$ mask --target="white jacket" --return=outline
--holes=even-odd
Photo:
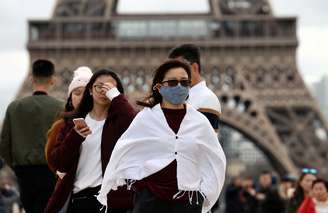
[[[116,190],[118,186],[126,184],[126,180],[140,180],[153,174],[159,171],[176,159],[177,163],[177,173],[178,189],[181,191],[198,191],[202,193],[206,196],[203,206],[203,212],[208,212],[217,200],[222,189],[225,180],[226,160],[224,153],[220,145],[216,134],[206,117],[199,112],[190,105],[187,105],[186,114],[180,126],[178,133],[176,135],[169,126],[159,103],[152,108],[145,108],[139,112],[127,130],[118,141],[113,151],[105,172],[101,189],[97,198],[103,205],[107,205],[107,193],[111,190]]]

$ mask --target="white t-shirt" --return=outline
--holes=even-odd
[[[328,213],[328,200],[324,202],[320,202],[315,199],[314,200],[316,213]]]
[[[85,119],[86,122],[93,134],[88,135],[85,140],[81,145],[80,156],[76,173],[76,177],[75,179],[73,193],[76,193],[80,191],[89,187],[95,187],[101,185],[102,181],[101,153],[101,145],[102,133],[105,120],[99,121],[92,119],[88,113]]]
[[[219,116],[221,113],[221,106],[218,98],[213,91],[211,91],[206,85],[206,81],[202,81],[192,87],[191,88],[189,92],[189,98],[187,99],[187,103],[188,103],[198,110],[202,112],[210,112]]]

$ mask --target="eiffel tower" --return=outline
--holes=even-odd
[[[318,107],[298,72],[295,54],[298,46],[295,17],[274,17],[269,0],[209,0],[210,12],[190,14],[177,13],[169,14],[123,14],[118,12],[118,0],[58,0],[50,20],[29,20],[29,36],[28,47],[31,62],[39,58],[48,58],[56,64],[58,75],[58,85],[52,94],[60,98],[65,98],[67,86],[72,76],[72,70],[81,65],[87,65],[94,69],[110,66],[119,73],[130,97],[134,99],[140,97],[148,91],[152,72],[166,57],[171,48],[182,43],[193,43],[201,47],[204,66],[204,76],[209,86],[218,96],[222,102],[223,113],[220,119],[222,123],[241,132],[251,139],[257,147],[264,152],[276,171],[280,174],[292,173],[297,174],[300,168],[305,167],[317,168],[323,176],[328,177],[328,142],[327,133],[328,127]],[[25,96],[31,87],[27,78],[18,96]]]

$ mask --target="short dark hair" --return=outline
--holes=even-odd
[[[265,170],[261,171],[260,175],[272,175],[272,173],[268,170]]]
[[[328,182],[326,180],[318,178],[319,179],[314,180],[312,184],[312,189],[316,184],[320,183],[323,183],[327,191],[328,191]]]
[[[43,59],[39,59],[35,61],[34,62],[32,66],[32,73],[33,77],[42,78],[48,78],[52,76],[54,74],[55,70],[54,65],[51,61]]]
[[[190,64],[197,63],[199,67],[199,72],[201,69],[201,65],[200,52],[200,48],[193,44],[182,44],[182,45],[175,47],[171,50],[169,54],[169,58],[174,59],[181,57],[188,61]]]

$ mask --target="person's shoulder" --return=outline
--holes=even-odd
[[[54,102],[59,103],[57,104],[63,103],[63,101],[55,97],[49,95],[47,96],[46,97]]]
[[[50,105],[55,106],[61,108],[63,108],[65,104],[64,101],[63,101],[52,96],[45,96],[46,100],[47,99],[46,103]]]
[[[197,119],[199,120],[197,121],[206,122],[207,124],[207,120],[206,116],[194,107],[192,105],[188,104],[187,107],[188,108],[187,111],[188,112],[194,117]]]
[[[152,107],[145,107],[141,109],[141,110],[137,112],[135,117],[134,120],[135,121],[140,122],[138,121],[145,122],[143,121],[148,120],[150,119],[154,116],[156,116],[156,106]]]
[[[62,118],[57,120],[53,123],[53,124],[51,128],[57,129],[58,128],[63,128],[66,124],[65,120]]]
[[[201,100],[203,101],[207,99],[210,99],[211,101],[215,101],[219,102],[219,100],[217,96],[211,89],[206,86],[206,84],[202,84],[204,85],[197,87],[197,89],[196,90],[192,90],[190,91],[195,93],[193,95],[197,100]]]
[[[55,121],[51,127],[48,131],[48,137],[52,135],[55,135],[56,134],[67,125],[68,125],[67,122],[66,123],[64,119],[60,119],[56,121]]]
[[[214,114],[220,114],[221,112],[221,105],[218,96],[211,90],[209,88],[204,86],[199,92],[197,95],[194,95],[194,100],[190,102],[193,105],[199,110],[204,109],[210,109],[215,111],[216,113]]]
[[[219,98],[218,97],[210,88],[206,87],[204,87],[203,91],[202,95],[203,93],[204,98],[209,99],[212,101],[219,102]]]
[[[24,104],[23,105],[29,102],[31,96],[27,96],[27,97],[18,98],[9,103],[8,107],[7,108],[8,111],[13,110],[19,105],[20,105]]]
[[[203,113],[198,110],[195,109],[192,105],[188,104],[188,105],[187,113],[189,113],[191,117],[190,117],[191,119],[196,121],[196,120],[198,121],[193,124],[202,130],[204,132],[213,131],[214,133],[214,130],[209,120]]]
[[[138,117],[142,116],[146,116],[147,114],[155,112],[154,111],[154,107],[145,107],[141,109],[137,114]]]

